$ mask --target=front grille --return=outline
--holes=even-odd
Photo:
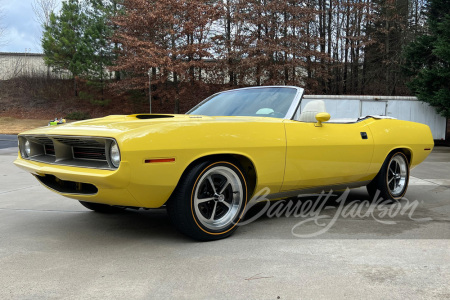
[[[21,156],[27,159],[46,163],[71,166],[82,167],[105,169],[116,169],[109,160],[107,151],[114,140],[110,138],[96,137],[82,137],[43,135],[45,136],[29,135],[19,136],[19,143],[22,149],[26,141],[30,142],[31,150],[31,154],[27,157]]]
[[[44,144],[53,145],[53,141],[49,138],[45,136],[29,136],[28,139],[29,141],[40,144]]]
[[[77,146],[84,147],[100,147],[100,148],[104,147],[104,142],[100,141],[97,139],[87,137],[87,138],[58,137],[54,137],[54,141],[55,140],[61,143],[75,147]]]
[[[44,146],[45,154],[49,156],[55,156],[55,149],[53,143],[49,144],[45,144]]]
[[[106,161],[106,152],[104,147],[102,148],[98,148],[78,147],[73,147],[73,157],[77,159],[85,159],[98,160],[102,160]]]

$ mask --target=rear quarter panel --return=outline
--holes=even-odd
[[[391,119],[370,119],[368,122],[374,141],[374,151],[370,172],[371,176],[375,176],[378,172],[389,153],[396,149],[405,149],[409,151],[411,156],[410,167],[413,168],[419,164],[431,153],[434,143],[430,129],[427,125],[413,122]]]

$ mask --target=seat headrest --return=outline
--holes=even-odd
[[[315,116],[319,113],[326,112],[324,100],[314,100],[307,103],[302,111],[300,116],[299,121],[306,122],[316,122]]]

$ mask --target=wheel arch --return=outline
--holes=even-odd
[[[179,180],[178,179],[177,187],[183,180],[186,175],[192,168],[198,164],[208,160],[220,161],[237,162],[239,163],[243,170],[245,178],[247,183],[248,193],[249,198],[252,196],[257,184],[257,171],[254,163],[249,157],[242,154],[230,153],[218,153],[214,154],[210,154],[199,157],[193,160],[184,170]]]
[[[411,165],[413,157],[413,153],[411,149],[403,146],[404,147],[397,147],[391,150],[386,157],[386,158],[390,156],[392,154],[396,152],[400,152],[404,154],[407,158],[408,160],[408,164],[410,168],[411,166]]]
[[[408,161],[408,166],[411,168],[413,156],[413,152],[412,151],[409,147],[404,146],[400,146],[398,147],[394,147],[392,148],[385,154],[384,159],[380,166],[376,171],[376,173],[372,179],[371,180],[371,181],[375,180],[381,170],[382,167],[386,160],[393,154],[397,152],[399,152],[403,153],[406,157]]]

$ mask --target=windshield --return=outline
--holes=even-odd
[[[282,87],[267,87],[263,88],[254,88],[229,91],[214,95],[187,113],[190,114],[212,116],[246,116],[267,117],[284,118],[286,115],[298,91],[294,88]]]

